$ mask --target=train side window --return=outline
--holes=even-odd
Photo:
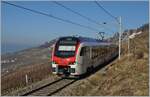
[[[82,47],[81,49],[80,56],[84,56],[86,52],[86,47]]]

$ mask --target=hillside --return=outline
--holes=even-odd
[[[40,64],[49,62],[50,54],[50,49],[51,51],[50,46],[57,40],[55,39],[52,40],[48,42],[45,42],[45,43],[37,47],[35,47],[23,50],[9,54],[5,54],[1,56],[2,63],[1,67],[2,71],[1,70],[2,74],[3,75],[7,75],[5,74],[11,73],[11,72],[23,67],[26,66],[33,64]]]
[[[130,96],[135,95],[135,96],[139,95],[144,96],[144,95],[148,95],[149,87],[148,88],[149,80],[149,67],[148,63],[149,55],[148,57],[149,51],[149,29],[147,25],[143,25],[137,29],[132,32],[132,30],[131,29],[130,35],[134,32],[136,33],[140,31],[144,32],[139,35],[137,35],[134,39],[130,39],[130,52],[128,55],[128,50],[127,41],[123,41],[122,48],[121,60],[116,59],[111,63],[106,66],[90,76],[75,83],[64,89],[55,95],[75,95],[73,96],[81,95],[79,96],[87,95],[91,96],[106,95],[116,95],[114,96],[122,95],[126,95]],[[2,73],[1,80],[2,85],[1,87],[3,96],[4,95],[14,90],[21,89],[27,86],[42,80],[48,77],[52,77],[51,70],[50,59],[49,61],[50,53],[50,49],[48,49],[49,46],[53,44],[56,40],[52,40],[52,42],[47,42],[41,46],[29,49],[14,53],[14,54],[2,56],[2,61],[5,60],[12,60],[8,63],[2,64]],[[26,74],[29,75],[29,80],[30,78],[28,85],[26,85],[25,80],[25,78],[24,78]],[[125,38],[127,34],[124,34]]]

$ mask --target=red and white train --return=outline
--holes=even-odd
[[[55,74],[60,75],[75,76],[73,77],[79,76],[88,72],[95,67],[99,66],[97,65],[101,65],[105,62],[110,60],[118,55],[118,46],[111,43],[89,38],[79,37],[67,36],[69,37],[63,37],[59,38],[55,44],[53,45],[52,54],[52,72]]]

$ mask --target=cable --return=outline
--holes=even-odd
[[[91,27],[80,24],[72,21],[68,20],[58,17],[54,16],[50,14],[44,13],[43,12],[31,9],[18,5],[6,2],[7,1],[2,1],[2,3],[5,3],[19,8],[30,11],[31,12],[32,12],[46,16],[59,20],[65,22],[79,26],[85,28],[89,29],[93,31],[100,31],[96,29]]]
[[[60,6],[73,13],[78,15],[87,20],[98,25],[100,25],[107,29],[108,29],[108,28],[96,21],[86,16],[85,16],[78,12],[71,9],[72,8],[66,7],[66,6],[62,4],[57,2],[58,1],[53,1],[54,3]],[[113,32],[113,31],[109,29],[109,30]]]
[[[96,1],[95,2],[98,6],[100,8],[106,13],[113,18],[119,23],[118,19],[116,19],[118,18],[114,16],[103,7]]]
[[[57,2],[58,1],[53,1],[54,3],[70,11],[70,12],[74,12],[73,13],[78,15],[88,20],[89,21],[93,22],[97,24],[99,24],[99,23],[85,16],[80,13],[75,11],[70,8],[67,7],[62,4]]]

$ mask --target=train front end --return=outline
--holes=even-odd
[[[78,38],[72,37],[62,37],[64,38],[60,38],[56,43],[52,52],[52,72],[55,74],[62,76],[70,76],[74,75],[72,76],[78,75],[76,71],[76,64],[77,66],[76,57],[77,51],[79,46],[79,42]]]

